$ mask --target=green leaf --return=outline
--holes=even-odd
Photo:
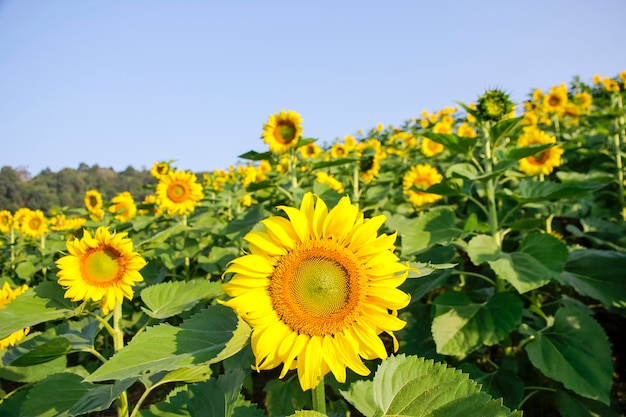
[[[35,384],[29,391],[26,402],[22,406],[22,417],[66,417],[71,416],[70,409],[86,394],[92,389],[96,387],[96,384],[83,383],[83,378],[79,375],[67,373],[54,374]]]
[[[468,245],[468,254],[473,263],[477,265],[487,262],[497,275],[510,283],[521,293],[541,287],[562,272],[568,257],[568,251],[566,245],[558,239],[548,234],[540,233],[534,233],[526,236],[522,241],[517,251],[510,253],[506,253],[501,250],[491,236],[483,235],[478,235],[471,239]]]
[[[477,138],[461,137],[457,135],[453,134],[446,134],[429,132],[425,132],[421,134],[427,138],[443,145],[453,153],[462,154],[466,154],[475,146],[477,142]]]
[[[6,305],[4,309],[0,309],[0,339],[4,338],[16,331],[41,323],[66,317],[72,314],[73,310],[59,306],[60,302],[57,298],[45,298],[39,295],[40,293],[46,295],[51,293],[50,288],[53,284],[59,290],[53,293],[55,297],[64,290],[58,284],[51,282],[44,282],[37,287],[29,289]]]
[[[266,394],[264,405],[269,415],[279,416],[290,415],[296,411],[305,408],[311,404],[311,396],[310,392],[304,392],[301,388],[297,377],[292,379],[284,380],[275,379],[268,381],[263,389]]]
[[[437,346],[437,353],[449,355],[463,355],[471,352],[483,345],[490,346],[496,344],[508,336],[510,332],[518,327],[522,320],[523,304],[519,297],[511,293],[497,293],[484,303],[473,303],[465,293],[449,291],[440,295],[433,300],[435,308],[435,315],[432,325],[433,338]]]
[[[589,194],[605,186],[605,183],[591,182],[584,182],[558,183],[546,181],[535,181],[528,179],[520,181],[519,188],[519,193],[513,193],[509,196],[523,204],[542,201],[549,201],[553,200],[577,197],[582,195]]]
[[[510,147],[506,148],[503,157],[509,160],[519,160],[542,152],[556,145],[556,143],[548,143],[546,144],[535,144],[518,147]]]
[[[238,156],[238,158],[250,160],[255,161],[267,160],[271,160],[273,156],[273,155],[270,151],[261,153],[252,150]]]
[[[142,310],[155,319],[163,319],[177,315],[194,307],[199,301],[217,297],[222,293],[220,282],[214,282],[201,279],[194,279],[189,281],[177,281],[161,283],[144,288],[141,293],[142,300],[148,308],[142,308]]]
[[[382,362],[372,381],[360,381],[351,385],[348,391],[341,391],[342,395],[362,413],[367,417],[398,416],[442,416],[475,417],[521,416],[521,412],[510,412],[499,400],[494,400],[487,394],[480,391],[480,386],[468,378],[468,375],[439,363],[412,356],[399,355],[390,357]]]
[[[610,408],[600,402],[591,400],[563,390],[559,390],[556,395],[555,402],[559,412],[562,416],[573,417],[623,417],[623,414],[610,409]]]
[[[288,417],[327,417],[327,415],[313,410],[301,410],[297,411],[293,414]]]
[[[463,230],[459,229],[455,224],[456,218],[454,212],[448,208],[436,208],[424,213],[416,219],[395,221],[399,216],[393,216],[388,223],[389,227],[397,229],[401,239],[402,254],[404,257],[421,252],[436,244],[447,243],[463,234]]]
[[[18,358],[9,364],[13,366],[30,366],[48,362],[57,358],[65,355],[71,351],[71,346],[69,341],[65,338],[61,337],[56,337],[44,343]]]
[[[510,408],[514,408],[522,402],[524,392],[524,382],[518,375],[518,360],[509,356],[504,356],[498,368],[491,372],[484,372],[472,363],[465,363],[460,366],[461,370],[468,373],[473,380],[481,385],[483,390],[495,398],[502,398],[504,405]]]
[[[503,137],[510,136],[514,135],[520,127],[519,123],[524,118],[521,116],[519,117],[513,118],[500,121],[494,125],[490,129],[490,136],[493,143],[494,143]]]
[[[54,360],[44,363],[32,366],[23,367],[5,366],[0,366],[0,378],[11,381],[28,383],[42,380],[50,375],[65,371],[67,366],[67,361],[65,355]]]
[[[360,159],[356,157],[345,157],[343,158],[339,158],[328,161],[322,161],[311,164],[311,170],[315,170],[318,169],[344,165],[353,164]]]
[[[20,279],[28,281],[31,281],[34,274],[41,270],[41,267],[35,266],[34,262],[21,262],[15,267],[15,272]]]
[[[136,377],[121,381],[117,381],[112,384],[90,384],[86,382],[81,382],[81,384],[90,387],[89,391],[84,394],[69,410],[71,416],[77,416],[92,412],[107,410],[120,394],[128,389],[136,380]]]
[[[543,332],[532,331],[532,338],[525,347],[531,363],[546,376],[562,383],[567,388],[582,396],[603,402],[609,406],[613,370],[610,347],[607,336],[601,326],[593,319],[580,310],[574,307],[559,308],[555,314],[553,327]]]
[[[135,337],[132,341],[88,377],[88,381],[118,380],[140,376],[147,372],[156,372],[181,368],[199,364],[216,363],[236,353],[247,343],[251,329],[233,310],[227,307],[217,305],[209,307],[185,321],[178,327],[162,324],[149,328]]]
[[[617,252],[591,249],[577,250],[571,252],[564,271],[555,278],[562,284],[574,288],[579,294],[591,297],[600,301],[607,307],[626,307],[626,282],[623,275],[626,268],[626,254]]]

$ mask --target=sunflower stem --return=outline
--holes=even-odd
[[[354,166],[353,173],[353,197],[352,201],[354,205],[358,208],[359,206],[360,192],[359,187],[359,161],[357,161]]]
[[[113,337],[114,345],[114,351],[117,352],[123,348],[124,344],[123,331],[121,326],[122,316],[122,302],[116,302],[113,314],[113,327],[114,333]],[[128,400],[126,391],[123,391],[118,397],[117,401],[117,405],[118,417],[128,417]]]
[[[317,411],[322,414],[326,415],[325,389],[324,377],[322,376],[316,387],[312,391],[312,396],[313,410]]]

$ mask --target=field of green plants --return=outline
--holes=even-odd
[[[106,200],[98,190],[85,190],[85,205],[44,212],[23,208],[13,212],[0,209],[0,417],[107,416],[422,416],[621,416],[626,412],[626,199],[623,161],[626,136],[626,70],[614,77],[598,76],[531,92],[524,103],[512,103],[505,91],[489,89],[472,103],[455,103],[455,107],[425,110],[398,126],[378,126],[326,144],[307,137],[303,116],[290,109],[274,113],[260,128],[259,149],[249,151],[227,170],[194,173],[177,169],[175,161],[156,161],[150,172],[158,182],[142,202],[126,191]]]

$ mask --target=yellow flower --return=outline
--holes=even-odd
[[[413,190],[412,187],[416,186],[422,189],[426,189],[435,184],[440,183],[443,179],[443,177],[435,168],[428,164],[419,164],[410,168],[410,169],[403,177],[403,193],[409,196],[409,200],[414,206],[418,207],[441,200],[442,195]]]
[[[84,203],[86,208],[89,212],[97,212],[101,210],[103,206],[103,201],[102,196],[100,192],[94,189],[86,191],[84,199]]]
[[[10,211],[6,210],[1,210],[0,213],[0,232],[8,233],[11,229],[13,219]]]
[[[77,229],[83,226],[87,219],[78,217],[71,218],[67,218],[65,214],[58,214],[50,219],[50,229],[57,231],[63,231]]]
[[[105,213],[104,209],[97,209],[99,210],[95,210],[89,213],[90,219],[96,222],[97,222],[103,219],[105,214]]]
[[[114,218],[121,222],[128,221],[134,218],[137,212],[136,205],[132,196],[129,192],[125,191],[113,197],[111,201],[112,203],[109,207],[109,212],[114,213]]]
[[[250,207],[252,204],[252,193],[247,193],[242,197],[241,202],[242,206],[246,207]]]
[[[532,94],[532,97],[533,101],[537,102],[541,100],[543,97],[543,93],[541,89],[535,89]]]
[[[383,123],[378,123],[376,127],[376,131],[381,132],[384,130],[384,127]]]
[[[582,110],[587,110],[591,107],[592,101],[592,96],[587,92],[581,92],[574,95],[574,102],[578,104]]]
[[[323,184],[327,184],[330,188],[336,191],[341,194],[344,190],[342,183],[338,180],[332,175],[322,172],[318,171],[316,174],[316,181]]]
[[[162,176],[156,188],[156,193],[159,204],[159,208],[167,212],[170,216],[179,215],[186,215],[194,211],[196,207],[204,196],[201,184],[197,182],[197,178],[193,173],[185,171],[170,171]]]
[[[619,84],[614,80],[610,78],[606,77],[602,78],[602,83],[607,91],[610,91],[619,92],[620,90]]]
[[[626,71],[619,72],[618,77],[623,81],[621,82],[626,84]]]
[[[32,210],[28,208],[20,208],[14,213],[13,218],[14,225],[16,228],[20,228],[24,221],[26,217],[26,216],[30,214]]]
[[[133,251],[133,241],[126,237],[127,233],[111,234],[108,227],[98,227],[94,235],[85,229],[82,239],[76,239],[68,240],[66,244],[69,254],[56,261],[59,270],[57,274],[59,284],[67,288],[64,296],[74,301],[87,300],[100,301],[100,305],[104,314],[115,308],[116,303],[121,303],[124,297],[132,300],[133,294],[132,286],[144,279],[139,272],[147,263],[138,253]]]
[[[311,143],[304,146],[298,147],[298,151],[303,159],[316,158],[320,156],[322,152],[322,150],[318,145],[314,143]]]
[[[41,210],[31,210],[24,218],[20,228],[23,233],[29,236],[34,237],[39,237],[43,235],[48,232],[48,221],[44,214]]]
[[[380,171],[380,164],[379,160],[380,158],[379,154],[374,154],[367,157],[362,157],[360,161],[360,176],[363,181],[368,185],[373,179],[379,175]]]
[[[170,166],[168,162],[157,162],[155,163],[154,163],[150,171],[151,174],[154,178],[159,179],[170,171]]]
[[[356,148],[357,147],[357,143],[355,138],[351,135],[347,135],[344,139],[344,146],[347,151],[349,151]]]
[[[302,120],[299,114],[291,110],[287,111],[281,109],[281,112],[270,116],[268,121],[264,126],[264,130],[262,134],[265,143],[268,144],[271,151],[277,153],[282,153],[291,148],[295,147],[302,133]]]
[[[522,121],[522,124],[527,125],[536,125],[538,122],[538,116],[536,112],[532,111],[528,111],[524,113]]]
[[[520,171],[530,175],[544,174],[546,175],[551,173],[555,167],[559,166],[561,162],[561,156],[564,151],[558,144],[542,152],[519,160],[518,162]],[[539,144],[556,143],[556,137],[550,136],[546,133],[535,126],[528,126],[523,128],[523,132],[518,139],[517,146],[525,146],[535,144]]]
[[[597,85],[600,84],[601,80],[601,76],[598,74],[594,74],[592,78],[592,80],[593,84]]]
[[[567,93],[566,85],[562,84],[560,86],[556,87],[553,86],[550,90],[551,91],[544,96],[543,102],[545,109],[548,113],[562,113],[568,100]]]
[[[340,143],[336,143],[331,147],[330,152],[332,158],[341,158],[346,156],[347,154],[346,146]]]
[[[345,196],[330,212],[323,200],[309,192],[304,195],[300,208],[280,206],[288,217],[272,216],[262,221],[266,231],[253,231],[244,236],[251,252],[232,261],[224,274],[234,274],[222,288],[232,298],[224,303],[238,312],[253,328],[251,343],[256,360],[255,367],[258,371],[272,369],[283,364],[280,379],[291,369],[296,369],[303,390],[313,389],[323,376],[331,371],[338,382],[346,382],[346,367],[363,376],[371,373],[361,359],[387,358],[387,352],[379,336],[384,331],[392,336],[395,350],[399,346],[392,332],[402,329],[406,323],[397,317],[397,311],[408,305],[411,297],[397,288],[407,277],[408,269],[393,253],[396,235],[377,234],[385,219],[382,215],[367,220]]]
[[[142,205],[151,205],[153,206],[152,210],[144,209],[140,209],[139,211],[140,213],[146,215],[144,214],[154,213],[152,214],[157,215],[161,214],[162,210],[158,206],[158,199],[156,195],[154,194],[150,194],[145,196],[144,200],[142,201]]]
[[[4,282],[3,286],[0,290],[0,309],[5,308],[9,303],[28,289],[27,285],[20,286],[13,290],[7,282]],[[19,330],[0,340],[0,350],[14,345],[25,337],[29,333],[30,329],[29,327]]]
[[[471,138],[475,138],[477,135],[476,131],[467,123],[463,122],[458,128],[457,132],[458,136]]]
[[[441,144],[424,137],[421,142],[421,149],[423,154],[428,157],[432,157],[443,152],[445,147]]]

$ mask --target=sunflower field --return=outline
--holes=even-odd
[[[226,170],[195,173],[177,169],[175,161],[155,161],[151,173],[158,182],[142,202],[126,191],[106,200],[98,190],[85,190],[84,205],[50,213],[23,208],[13,212],[0,208],[0,416],[7,417],[98,416],[140,417],[171,416],[586,416],[623,416],[626,410],[626,198],[623,160],[626,136],[626,70],[613,78],[598,76],[586,83],[579,79],[530,94],[525,102],[515,105],[503,90],[488,90],[471,103],[421,113],[398,126],[378,126],[327,144],[308,138],[301,114],[289,109],[272,114],[261,128],[262,147],[239,156],[239,162]]]

